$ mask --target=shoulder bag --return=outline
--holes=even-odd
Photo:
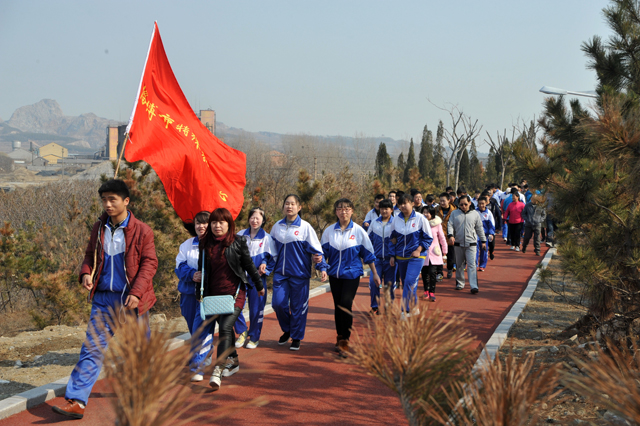
[[[222,315],[228,315],[233,313],[236,299],[240,289],[240,284],[234,296],[228,295],[211,296],[203,297],[204,292],[205,266],[206,260],[204,257],[204,250],[201,254],[203,260],[202,267],[200,296],[200,315],[203,321],[205,320],[207,316]]]

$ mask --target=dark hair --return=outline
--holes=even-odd
[[[434,196],[431,194],[427,195],[427,196],[425,200],[428,203],[433,203],[434,199]]]
[[[381,200],[385,199],[385,195],[383,194],[377,194],[374,199],[374,201],[377,200]]]
[[[129,189],[125,182],[119,179],[110,179],[102,184],[98,190],[100,197],[106,192],[114,193],[119,196],[123,199],[130,198],[130,194]]]
[[[431,206],[423,206],[421,210],[421,212],[424,216],[425,212],[427,212],[430,214],[431,218],[435,218],[436,217],[436,213],[435,208],[434,208]]]
[[[259,212],[262,215],[263,221],[261,225],[261,228],[264,227],[266,220],[266,218],[264,210],[260,207],[253,207],[249,212],[247,220],[249,223],[249,220],[253,215],[255,212]]]
[[[413,204],[413,197],[409,194],[407,194],[403,193],[399,198],[397,202],[399,205],[408,203]]]
[[[186,222],[183,222],[183,226],[192,237],[195,237],[197,234],[195,230],[195,226],[196,222],[201,223],[208,224],[209,217],[211,212],[205,211],[201,211],[194,216],[194,220],[190,223]]]
[[[449,193],[449,192],[453,191],[453,188],[449,186],[448,185],[445,189],[445,192]]]
[[[388,199],[383,199],[379,204],[379,209],[387,208],[392,209],[393,209],[393,203]]]
[[[456,194],[454,192],[450,192],[449,195],[449,199],[452,200],[450,199],[454,199],[456,198]]]
[[[393,194],[397,195],[397,191],[393,190],[392,190],[390,191],[389,191],[388,195],[391,196],[389,195]]]
[[[286,202],[286,200],[290,197],[294,197],[298,205],[301,205],[301,201],[300,197],[296,194],[291,193],[291,194],[286,195],[283,200],[283,205],[282,207],[283,209]]]
[[[523,187],[524,189],[528,189],[529,187],[528,183],[527,185],[526,183]]]
[[[487,196],[483,196],[479,197],[478,201],[483,200],[487,203],[489,203],[489,200]]]
[[[421,191],[417,190],[414,191],[416,192],[411,191],[413,192],[412,196],[414,197],[419,194],[422,195]]]
[[[489,192],[487,192],[486,190],[482,192],[480,197],[482,198],[483,197],[487,197],[489,196]]]
[[[517,188],[511,188],[511,194],[518,194],[518,192]]]
[[[463,200],[464,199],[468,201],[470,203],[471,203],[471,199],[470,199],[469,195],[462,195],[461,197],[460,195],[459,201]]]
[[[214,241],[216,238],[211,230],[211,223],[224,221],[228,223],[229,228],[226,236],[222,241],[222,243],[225,248],[230,246],[235,239],[236,234],[234,221],[230,212],[225,208],[217,208],[211,213],[209,217],[207,230],[199,244],[199,249],[206,249],[210,259],[213,248]]]
[[[396,197],[397,199],[406,193],[404,191],[398,190],[396,193]]]
[[[456,193],[457,195],[465,193],[467,193],[467,191],[465,187],[461,186],[457,189]]]
[[[351,200],[350,200],[346,198],[339,198],[334,204],[333,210],[337,220],[339,223],[339,219],[336,213],[337,208],[341,205],[345,205],[353,210],[354,210],[354,205]]]
[[[475,193],[479,193],[477,194],[481,193],[480,189],[477,189],[473,192]]]
[[[413,198],[416,194],[419,193],[419,190],[414,188],[411,188],[409,192]]]
[[[439,198],[444,197],[448,199],[449,195],[449,193],[447,192],[442,192],[439,196]]]

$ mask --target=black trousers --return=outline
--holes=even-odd
[[[447,270],[452,271],[455,263],[455,253],[454,246],[450,245],[448,245],[447,262]]]
[[[219,326],[219,342],[217,348],[217,359],[226,351],[230,348],[234,349],[228,356],[235,358],[239,357],[235,348],[235,334],[233,328],[235,323],[242,311],[242,308],[235,307],[233,314],[219,316],[215,321],[217,321]]]
[[[517,223],[513,224],[509,223],[508,226],[508,233],[510,241],[510,245],[512,246],[519,247],[520,245],[523,223],[521,222],[522,223]]]
[[[488,246],[488,250],[489,254],[493,254],[495,249],[495,234],[493,240],[489,242],[487,238]]]
[[[426,292],[430,292],[435,293],[436,284],[437,280],[437,274],[439,273],[441,274],[443,270],[443,265],[434,265],[429,262],[429,264],[422,267],[421,274],[425,293]]]
[[[353,323],[352,309],[353,301],[358,290],[360,278],[348,279],[337,278],[330,275],[330,286],[334,302],[335,316],[335,320],[337,335],[344,339],[348,340],[350,336]]]

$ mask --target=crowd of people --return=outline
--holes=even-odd
[[[282,217],[268,232],[263,228],[267,220],[263,208],[255,207],[249,211],[247,228],[237,231],[233,217],[226,208],[197,213],[190,228],[193,236],[179,246],[175,271],[179,279],[180,307],[193,338],[190,366],[194,383],[204,380],[204,368],[211,363],[216,324],[219,334],[214,367],[209,383],[214,390],[220,389],[222,378],[238,373],[240,366],[237,348],[255,349],[259,346],[266,302],[267,277],[272,276],[272,306],[282,333],[277,343],[298,352],[304,339],[309,305],[310,281],[314,268],[323,281],[329,280],[333,300],[336,335],[335,351],[347,357],[353,319],[351,310],[366,263],[370,271],[369,283],[371,315],[379,314],[379,301],[385,291],[393,301],[400,286],[403,318],[419,312],[418,287],[422,278],[425,301],[436,301],[436,283],[455,277],[455,290],[463,290],[467,281],[472,295],[479,292],[477,273],[486,271],[495,254],[496,232],[513,251],[525,253],[532,237],[535,255],[539,255],[541,238],[552,246],[555,222],[546,212],[552,197],[539,190],[532,194],[524,180],[521,184],[512,183],[504,192],[495,183],[471,195],[461,186],[455,193],[450,186],[437,197],[432,193],[424,197],[419,190],[395,191],[375,196],[373,206],[361,223],[354,222],[354,203],[345,197],[334,202],[335,223],[328,225],[319,240],[314,228],[300,217],[301,201],[296,194],[287,194],[282,203]],[[90,293],[92,304],[89,338],[82,347],[80,359],[69,380],[65,405],[53,407],[55,412],[75,418],[82,418],[92,388],[98,377],[110,327],[97,328],[96,323],[110,324],[125,309],[132,310],[140,321],[148,321],[148,311],[155,302],[152,280],[158,265],[153,240],[153,231],[128,211],[129,191],[123,180],[109,180],[101,186],[99,192],[105,212],[94,225],[80,273],[80,282]],[[234,301],[233,312],[209,317],[201,310],[203,297],[232,296]],[[249,327],[242,312],[247,303],[249,310]]]

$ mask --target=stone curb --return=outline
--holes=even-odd
[[[0,420],[20,412],[27,410],[54,398],[64,396],[69,376],[67,376],[53,382],[18,394],[0,401]],[[189,333],[184,333],[170,340],[167,350],[171,351],[184,345],[188,342],[191,336]],[[330,287],[328,283],[315,288],[310,291],[309,298],[315,297],[330,292]],[[271,304],[265,306],[264,316],[274,312]],[[249,320],[248,313],[245,313],[245,319]],[[99,378],[104,378],[102,372]]]
[[[473,370],[477,370],[480,366],[489,360],[493,360],[508,336],[508,332],[515,323],[521,314],[524,308],[530,300],[537,287],[539,280],[539,269],[537,269],[522,294],[502,321],[498,326],[486,344],[483,350],[475,364]],[[556,248],[550,248],[540,263],[542,268],[546,268],[556,252]]]

